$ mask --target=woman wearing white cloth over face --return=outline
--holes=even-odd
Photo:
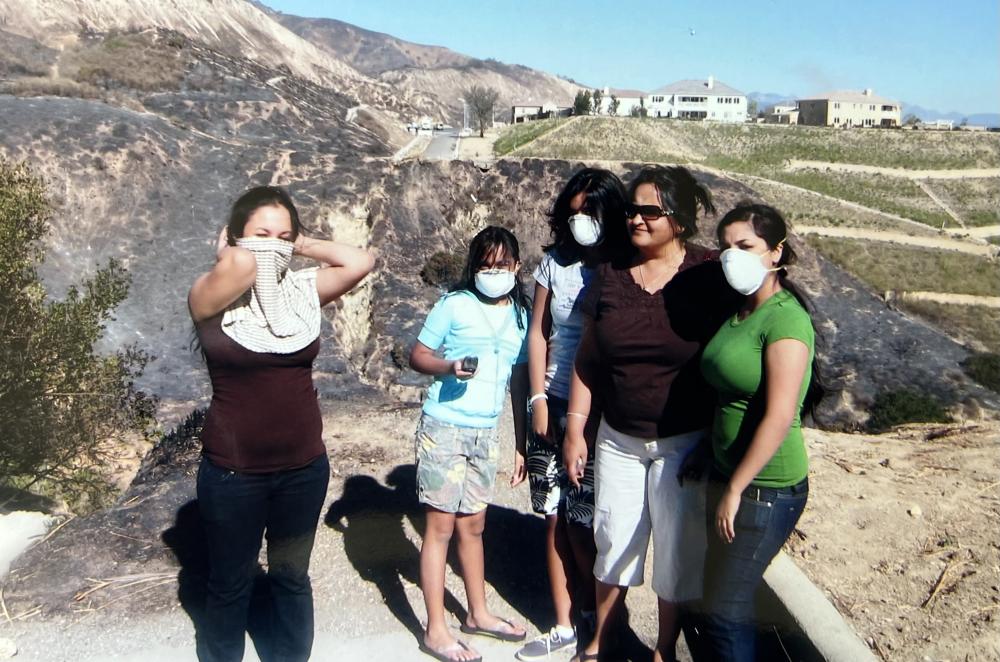
[[[209,574],[204,618],[198,624],[197,645],[199,660],[242,660],[251,590],[263,537],[267,538],[271,637],[266,648],[257,647],[262,659],[307,660],[313,640],[313,609],[308,567],[318,520],[329,478],[329,466],[322,436],[322,422],[312,378],[312,364],[319,351],[320,309],[351,289],[373,268],[373,257],[362,249],[302,235],[296,208],[285,191],[276,187],[257,187],[246,192],[234,203],[229,222],[219,237],[214,268],[194,281],[187,301],[212,382],[213,396],[201,436],[203,455],[197,478],[198,504],[208,550]],[[294,271],[287,268],[293,254],[319,261],[320,266]]]

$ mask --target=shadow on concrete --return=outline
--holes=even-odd
[[[424,529],[423,510],[416,497],[414,465],[399,465],[387,476],[387,486],[368,475],[355,475],[346,479],[341,496],[331,504],[324,519],[325,524],[342,534],[345,554],[360,576],[377,587],[391,613],[420,643],[423,639],[423,626],[408,599],[402,579],[419,586],[419,548],[405,535],[404,518],[408,518],[422,537]],[[445,608],[461,620],[467,613],[455,596],[445,591]]]
[[[419,585],[419,547],[405,535],[404,517],[422,538],[425,530],[424,508],[417,500],[415,465],[407,464],[395,467],[386,478],[386,486],[369,475],[355,475],[346,479],[341,497],[332,503],[325,517],[326,525],[343,534],[345,553],[359,575],[377,587],[391,613],[420,643],[424,626],[414,611],[401,580]],[[505,601],[540,631],[547,631],[554,621],[544,556],[545,523],[542,518],[507,507],[492,505],[487,509],[484,537],[485,581]],[[630,628],[624,627],[619,640],[619,650],[626,660],[648,660],[652,652]],[[445,590],[445,608],[460,622],[468,613],[459,598]],[[449,564],[453,572],[459,573],[459,565],[453,541],[449,556]]]

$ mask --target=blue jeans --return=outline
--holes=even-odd
[[[251,597],[262,538],[266,534],[269,596],[269,641],[266,647],[257,646],[262,660],[296,661],[309,659],[313,637],[313,604],[308,568],[316,530],[329,479],[329,463],[325,453],[303,468],[262,474],[239,473],[222,468],[203,457],[198,471],[197,486],[198,506],[206,537],[209,569],[205,614],[197,638],[198,660],[215,662],[242,660]]]
[[[731,662],[749,662],[756,659],[756,627],[754,609],[755,593],[769,564],[792,532],[805,506],[808,495],[808,479],[787,488],[759,488],[752,486],[744,490],[734,524],[735,538],[731,544],[724,543],[716,532],[715,513],[726,486],[727,479],[714,471],[709,483],[707,511],[708,543],[705,566],[704,612],[700,621],[700,647],[702,654],[695,659]]]

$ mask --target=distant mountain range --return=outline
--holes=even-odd
[[[777,93],[759,92],[754,91],[747,94],[748,101],[756,101],[758,105],[758,110],[763,111],[778,104],[794,104],[796,97],[795,95],[781,94]]]
[[[977,113],[965,114],[956,111],[946,112],[926,108],[903,101],[901,101],[901,120],[912,114],[924,121],[931,121],[940,119],[951,120],[957,125],[964,119],[971,125],[983,125],[989,127],[1000,127],[1000,113]],[[794,94],[784,94],[765,92],[751,92],[747,94],[748,100],[757,100],[758,107],[761,111],[780,103],[794,104],[796,98],[802,98]]]
[[[553,102],[565,106],[570,105],[581,86],[546,72],[515,64],[508,64],[492,59],[477,59],[442,47],[412,43],[387,34],[368,30],[330,18],[306,18],[277,12],[257,3],[259,7],[278,23],[336,59],[345,63],[389,88],[415,108],[431,117],[460,123],[463,115],[460,97],[473,84],[497,89],[500,96],[495,110],[497,119],[507,119],[512,104]]]

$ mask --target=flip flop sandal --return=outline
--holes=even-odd
[[[454,644],[440,649],[434,649],[421,642],[419,646],[420,651],[442,662],[482,662],[482,657],[471,658],[467,660],[464,660],[448,655],[466,651],[472,652],[471,647],[463,641],[457,639]]]
[[[460,627],[460,631],[466,634],[485,636],[508,642],[519,642],[525,640],[528,632],[519,633],[505,631],[502,629],[493,629],[474,627],[463,623]],[[510,621],[503,618],[498,618],[500,622],[507,625],[512,631],[515,625]]]

